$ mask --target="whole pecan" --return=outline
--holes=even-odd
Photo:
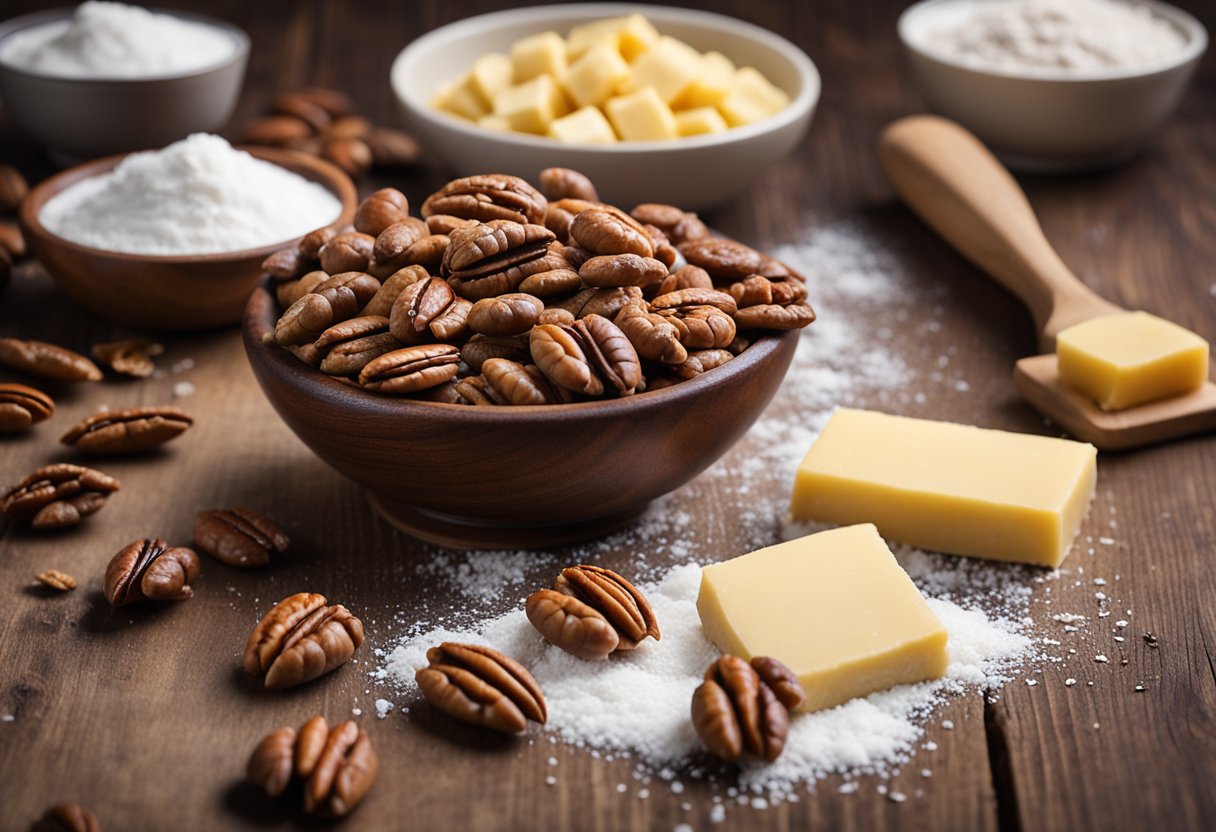
[[[76,803],[62,803],[47,809],[39,820],[32,825],[31,832],[102,832],[102,826],[93,812],[83,805]]]
[[[592,314],[567,325],[544,324],[534,327],[530,334],[530,352],[535,363],[546,376],[555,383],[576,393],[597,396],[610,389],[621,395],[632,394],[642,382],[641,366],[635,349],[618,327],[606,318]]]
[[[99,413],[85,419],[61,437],[61,442],[88,454],[126,454],[146,451],[175,438],[187,430],[193,423],[193,419],[179,408],[166,407],[145,407]]]
[[[457,347],[446,344],[429,344],[409,347],[383,354],[369,362],[359,374],[359,383],[368,389],[386,393],[405,394],[416,392],[437,386],[455,377],[459,371],[460,351]]]
[[[6,516],[21,519],[30,519],[35,530],[75,525],[84,517],[94,513],[102,507],[109,495],[121,487],[117,480],[99,471],[78,465],[59,463],[40,468],[6,491],[0,503],[0,508]]]
[[[765,274],[773,269],[774,261],[752,248],[736,241],[723,238],[706,237],[683,242],[678,245],[679,250],[690,264],[703,268],[716,280],[737,281],[754,274]]]
[[[77,353],[49,343],[32,340],[21,340],[13,338],[0,338],[0,363],[17,370],[49,379],[64,381],[99,381],[103,374],[89,359]]]
[[[287,308],[276,324],[275,339],[279,345],[295,345],[315,341],[318,336],[335,323],[354,317],[371,301],[380,288],[380,283],[372,276],[357,270],[334,274]]]
[[[285,552],[289,544],[289,537],[274,522],[257,512],[246,508],[204,510],[198,513],[192,538],[200,550],[231,566],[246,567],[264,566],[270,562],[272,552],[278,554]]]
[[[155,366],[151,358],[164,353],[164,346],[148,339],[134,338],[93,345],[91,351],[92,357],[116,373],[136,378],[146,378],[154,372]]]
[[[364,315],[338,323],[323,332],[313,345],[321,357],[319,368],[327,374],[345,376],[356,375],[373,359],[387,352],[400,348],[402,344],[389,333],[389,321],[387,317],[376,315]]]
[[[535,296],[524,293],[511,293],[477,301],[470,310],[468,317],[469,327],[475,332],[494,337],[517,335],[527,332],[537,323],[544,308],[543,302]]]
[[[769,657],[756,657],[749,663],[737,656],[722,656],[710,664],[704,676],[705,680],[692,695],[691,712],[694,728],[710,752],[728,761],[737,760],[745,750],[770,762],[776,760],[783,751],[789,728],[789,711],[802,703],[804,692],[796,676],[781,662]]]
[[[170,547],[162,538],[136,540],[115,554],[107,567],[104,579],[104,594],[110,605],[117,607],[148,600],[157,601],[176,601],[189,599],[194,594],[190,585],[197,577],[200,567],[199,559],[192,549],[181,547]]]
[[[551,298],[562,297],[578,290],[582,285],[582,280],[577,271],[565,264],[564,257],[558,267],[542,269],[536,268],[544,261],[549,266],[548,257],[526,264],[522,271],[531,271],[517,286],[519,291],[541,298]]]
[[[395,188],[383,188],[371,194],[360,202],[355,214],[353,223],[356,231],[376,237],[389,227],[409,217],[409,209],[408,200],[405,195]]]
[[[538,177],[541,193],[550,201],[572,198],[595,202],[600,201],[596,189],[590,179],[580,172],[568,168],[552,167],[541,170]]]
[[[375,238],[367,234],[356,232],[342,233],[329,240],[319,251],[318,256],[322,269],[333,276],[343,272],[366,272],[371,259],[375,242]]]
[[[258,119],[247,127],[241,137],[241,143],[264,146],[288,147],[313,135],[313,128],[306,122],[294,116],[286,115],[273,115]]]
[[[597,255],[634,254],[651,259],[654,254],[653,244],[642,226],[627,214],[609,206],[604,206],[583,211],[574,216],[569,228],[569,237],[583,248]]]
[[[542,689],[529,672],[516,661],[488,647],[446,642],[427,651],[429,666],[418,670],[415,678],[424,697],[433,705],[456,719],[506,733],[522,733],[530,720],[543,724],[548,716]]]
[[[246,671],[254,675],[265,674],[264,684],[267,688],[280,689],[308,682],[330,672],[348,661],[363,641],[363,624],[342,605],[330,605],[324,596],[313,593],[298,593],[282,600],[268,611],[251,633],[245,648],[243,663]]]
[[[23,385],[12,383],[0,384],[0,433],[11,433],[23,431],[34,425],[51,417],[54,412],[54,403],[50,396],[36,389]]]
[[[525,605],[527,617],[545,639],[562,649],[582,659],[601,660],[614,653],[632,651],[645,637],[661,638],[658,622],[644,594],[622,576],[605,568],[587,565],[565,568],[555,582],[553,590],[541,589],[528,598]]]
[[[347,815],[361,802],[375,782],[378,772],[378,759],[368,735],[352,719],[331,728],[323,717],[318,715],[305,722],[298,731],[288,726],[276,730],[263,739],[250,755],[246,771],[248,780],[274,798],[281,796],[293,780],[303,782],[305,813],[324,818],[338,818]]]
[[[547,199],[522,178],[508,175],[476,175],[453,180],[427,198],[420,211],[425,219],[435,213],[486,222],[493,220],[508,220],[518,223],[543,224]]]

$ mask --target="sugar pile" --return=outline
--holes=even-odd
[[[119,3],[90,1],[79,5],[71,18],[16,32],[5,40],[0,51],[0,60],[8,64],[45,75],[86,78],[131,78],[182,73],[216,64],[232,55],[237,47],[233,38],[221,29]]]
[[[131,154],[111,172],[81,181],[45,203],[39,218],[51,232],[79,244],[110,251],[155,255],[174,255],[220,253],[270,245],[294,238],[333,221],[341,211],[340,201],[325,188],[294,173],[235,149],[219,136],[196,133],[161,150]]]
[[[1049,69],[1078,71],[1149,66],[1173,59],[1187,45],[1182,33],[1170,23],[1155,16],[1147,6],[1110,0],[999,0],[995,2],[971,2],[955,4],[963,9],[959,18],[930,35],[926,45],[936,53],[981,67],[1016,71]]]

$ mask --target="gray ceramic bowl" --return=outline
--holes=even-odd
[[[0,95],[16,123],[61,161],[88,159],[130,151],[161,147],[194,132],[214,132],[222,128],[232,115],[240,92],[249,50],[249,37],[235,26],[207,16],[163,11],[184,20],[209,25],[228,35],[234,44],[231,55],[219,63],[181,73],[133,78],[89,78],[57,77],[22,69],[0,61]],[[0,24],[0,42],[14,33],[69,17],[74,10],[67,8],[21,16]]]

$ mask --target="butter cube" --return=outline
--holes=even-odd
[[[566,114],[569,110],[564,97],[551,75],[540,75],[530,81],[500,91],[494,100],[494,115],[506,119],[512,130],[540,134],[545,133],[550,122]]]
[[[735,127],[753,123],[772,116],[789,105],[790,100],[787,94],[767,80],[760,72],[750,67],[743,67],[736,72],[727,93],[717,106],[730,126]]]
[[[1209,345],[1203,338],[1176,324],[1144,312],[1133,312],[1106,316],[1077,324],[1062,331],[1056,338],[1060,381],[1094,400],[1103,410],[1115,411],[1190,392],[1201,386],[1208,376]]]
[[[1076,441],[895,416],[861,410],[837,409],[797,470],[790,509],[794,519],[844,524],[873,522],[885,539],[940,552],[1057,567],[1064,560],[1092,499],[1096,478],[1096,448]]]
[[[488,113],[488,106],[474,90],[471,84],[471,75],[465,75],[455,82],[443,88],[436,94],[431,103],[433,107],[470,120],[475,121]]]
[[[470,72],[469,87],[478,94],[487,109],[491,107],[494,99],[500,91],[512,85],[513,79],[513,63],[510,57],[501,53],[488,53],[475,61]]]
[[[735,65],[725,56],[720,53],[711,51],[701,56],[701,73],[673,104],[674,109],[690,109],[716,105],[725,98],[731,87],[736,71]]]
[[[615,143],[617,139],[612,127],[601,111],[593,106],[586,106],[568,115],[550,122],[547,135],[564,143],[590,145]]]
[[[626,60],[631,62],[658,42],[661,37],[659,32],[649,20],[640,13],[635,13],[625,18],[617,34],[620,53]]]
[[[678,132],[681,137],[726,131],[729,127],[717,109],[711,106],[674,112]]]
[[[652,86],[663,101],[669,103],[677,99],[701,75],[701,55],[689,45],[669,36],[663,36],[633,62],[631,76],[620,86],[620,92],[629,93]]]
[[[487,115],[477,120],[478,126],[485,129],[494,130],[502,132],[511,132],[512,130],[510,122],[507,118],[495,115]]]
[[[555,32],[550,31],[526,37],[515,42],[511,48],[511,58],[514,69],[514,83],[521,84],[544,74],[559,77],[566,71],[566,50],[565,41]]]
[[[653,87],[647,87],[631,94],[609,99],[605,106],[609,118],[618,136],[627,141],[661,140],[677,138],[678,134],[675,118],[672,112]]]
[[[600,44],[588,50],[585,54],[572,64],[561,78],[561,84],[576,106],[600,105],[612,95],[616,89],[630,74],[630,68],[614,46],[607,44]]]
[[[616,49],[626,60],[631,61],[660,39],[660,34],[650,21],[637,12],[626,17],[606,19],[578,26],[571,29],[566,41],[568,58],[575,60],[596,45],[607,44]]]
[[[944,675],[948,665],[947,632],[873,526],[866,524],[826,531],[759,550],[735,559],[704,567],[697,607],[706,636],[724,652],[748,659],[763,655],[778,659],[799,677],[807,697],[800,709],[810,711],[828,708],[896,685],[930,680]]]

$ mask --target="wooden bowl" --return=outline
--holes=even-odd
[[[246,351],[261,389],[291,430],[326,463],[366,489],[378,513],[410,534],[433,543],[466,548],[544,548],[600,535],[633,520],[652,500],[686,483],[732,447],[768,405],[787,371],[799,340],[797,331],[762,337],[730,363],[673,387],[618,399],[549,406],[480,407],[395,399],[370,392],[312,369],[272,341],[278,306],[265,284],[251,295],[242,325]]]
[[[271,245],[232,252],[194,255],[144,255],[108,251],[76,244],[51,233],[38,219],[44,203],[76,182],[110,171],[124,158],[122,154],[85,163],[59,173],[35,187],[22,203],[19,219],[30,249],[64,291],[90,310],[126,325],[159,330],[201,330],[240,322],[245,303],[262,276],[261,262],[272,252],[296,242],[288,239]],[[351,223],[357,203],[356,189],[348,176],[332,164],[297,151],[249,147],[248,152],[323,185],[339,198],[343,209],[333,224],[342,225]]]

